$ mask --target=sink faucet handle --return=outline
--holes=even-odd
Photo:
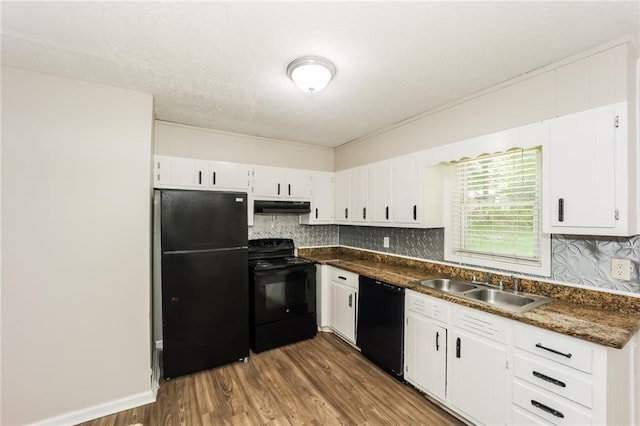
[[[499,284],[498,287],[501,291],[502,290],[504,289],[504,285],[502,280],[499,280]]]
[[[473,283],[477,282],[476,279],[477,279],[475,274],[472,274],[472,282],[475,282]]]
[[[513,285],[513,292],[515,292],[515,293],[519,292],[519,278],[515,276],[511,276]]]

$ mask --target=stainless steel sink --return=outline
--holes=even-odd
[[[522,313],[542,305],[552,300],[546,297],[525,293],[516,293],[493,287],[483,283],[469,282],[441,277],[429,279],[415,282],[414,284],[424,287],[447,293],[469,300],[475,301],[516,313]]]
[[[514,312],[521,313],[542,305],[552,300],[546,297],[529,294],[513,293],[498,289],[490,288],[480,288],[476,290],[468,292],[461,296],[467,299],[475,300],[481,302],[507,310]]]
[[[425,287],[449,293],[462,293],[479,288],[477,285],[466,282],[453,279],[443,278],[435,278],[417,282],[416,284]]]

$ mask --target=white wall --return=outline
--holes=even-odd
[[[286,141],[225,132],[161,121],[156,121],[155,148],[155,154],[174,156],[262,165],[328,171],[333,171],[334,163],[334,151],[330,148],[308,145]]]
[[[138,92],[3,67],[2,72],[2,318],[2,424],[11,425],[47,420],[60,424],[73,423],[152,400],[150,377],[150,205],[152,137],[152,96]]]
[[[627,75],[635,71],[635,61],[631,58],[638,57],[631,38],[624,38],[606,44],[483,91],[435,111],[407,121],[380,133],[343,145],[336,150],[335,170],[341,170],[445,145],[491,133],[512,128],[562,115],[633,98],[634,84],[632,79],[627,79]],[[631,104],[630,114],[638,110]]]

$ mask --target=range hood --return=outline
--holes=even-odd
[[[284,201],[258,200],[254,200],[254,213],[267,213],[265,214],[274,213],[310,213],[310,202],[306,201]]]

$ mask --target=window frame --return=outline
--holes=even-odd
[[[454,214],[452,214],[455,179],[455,164],[450,163],[446,168],[444,182],[443,212],[445,218],[444,241],[444,257],[445,261],[474,266],[484,267],[504,271],[515,272],[546,277],[550,277],[551,269],[551,235],[542,231],[543,204],[542,163],[538,168],[539,178],[538,183],[539,187],[538,218],[539,223],[538,228],[539,259],[534,262],[523,259],[518,259],[499,253],[494,255],[488,254],[457,252],[453,239]],[[544,151],[545,140],[520,149],[529,149],[538,146]],[[510,149],[503,146],[504,149],[493,154],[502,154]],[[541,152],[540,161],[544,158]]]

